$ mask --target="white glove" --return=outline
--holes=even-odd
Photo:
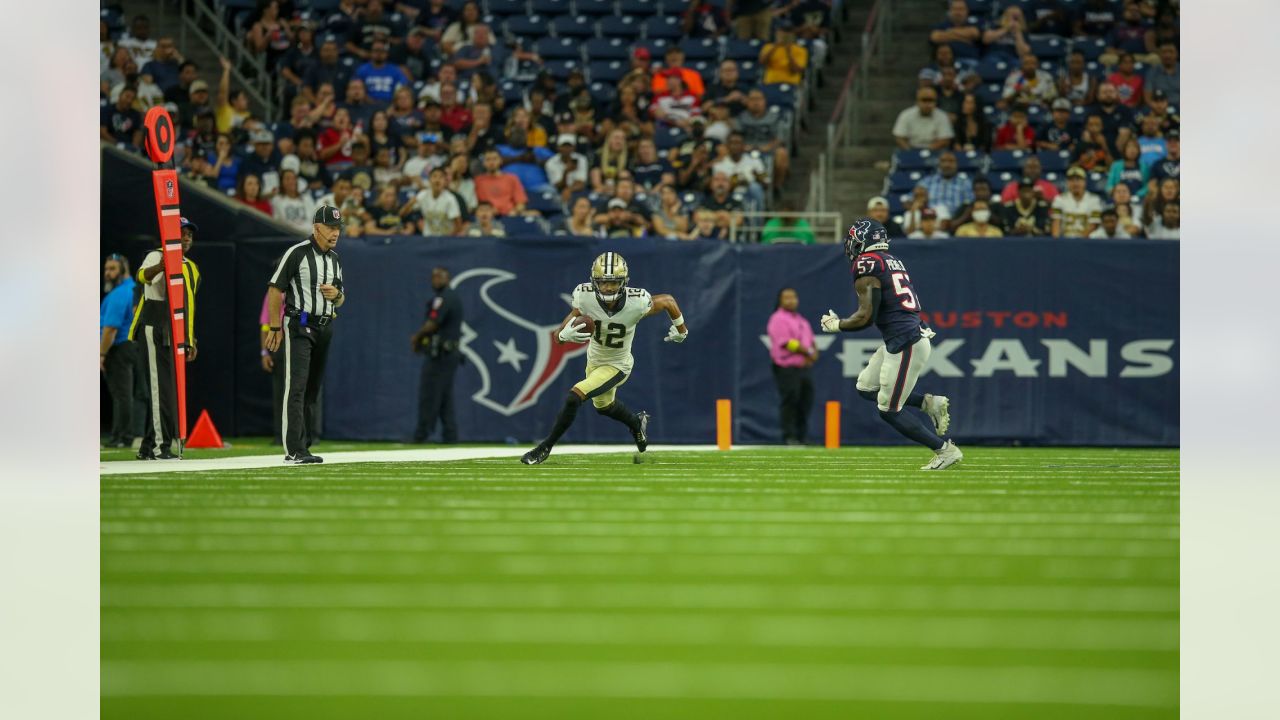
[[[585,343],[591,338],[590,334],[580,329],[586,325],[575,318],[565,325],[561,330],[558,335],[561,342],[578,343]]]
[[[679,343],[684,342],[687,338],[687,333],[680,332],[675,326],[671,326],[667,335],[664,339],[665,342],[672,342]]]
[[[823,315],[820,322],[821,328],[824,332],[831,333],[835,333],[840,331],[840,318],[834,311],[829,309],[827,314]]]

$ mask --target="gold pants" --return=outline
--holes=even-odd
[[[587,365],[585,378],[572,387],[577,390],[586,398],[590,398],[595,408],[606,408],[615,400],[616,388],[625,382],[628,376],[620,370],[614,367],[605,365],[599,366]]]

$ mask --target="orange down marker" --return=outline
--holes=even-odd
[[[840,414],[841,406],[839,401],[828,401],[826,404],[825,447],[828,449],[837,449],[840,445]]]
[[[716,429],[717,445],[719,450],[729,450],[731,445],[731,401],[728,399],[718,399],[716,402]]]

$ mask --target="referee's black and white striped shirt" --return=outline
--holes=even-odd
[[[343,293],[343,279],[341,265],[337,252],[333,250],[322,251],[310,235],[307,239],[289,248],[283,256],[271,279],[269,284],[285,293],[286,308],[294,310],[303,311],[312,315],[329,316],[334,313],[334,302],[324,298],[318,285],[331,284]]]

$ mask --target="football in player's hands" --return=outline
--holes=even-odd
[[[584,316],[576,316],[568,320],[557,335],[561,342],[584,343],[589,340],[594,329],[594,322],[591,318]]]
[[[570,324],[573,325],[578,332],[593,335],[595,330],[595,322],[590,316],[581,315],[570,319]]]

